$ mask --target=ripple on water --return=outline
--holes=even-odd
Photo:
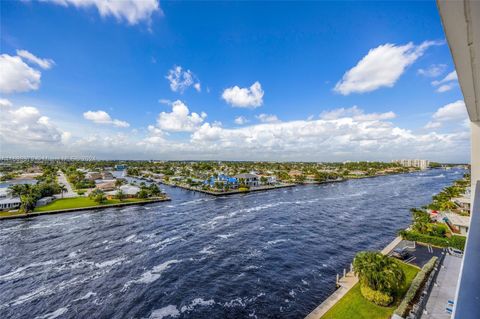
[[[3,221],[0,230],[0,292],[0,309],[3,318],[34,318],[74,318],[80,314],[89,314],[98,309],[110,309],[107,317],[152,318],[186,317],[199,319],[222,318],[271,317],[294,318],[304,317],[315,305],[334,291],[335,274],[348,266],[358,249],[380,249],[393,238],[400,227],[411,222],[409,208],[422,206],[431,200],[431,196],[460,176],[455,171],[431,170],[419,173],[351,181],[327,185],[309,186],[221,198],[165,187],[172,198],[171,202],[145,206],[132,206],[118,214],[119,210],[113,209],[73,215],[53,215],[21,221]]]

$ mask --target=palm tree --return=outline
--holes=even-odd
[[[67,192],[67,189],[65,185],[61,184],[59,185],[59,189],[61,193],[62,198],[63,200],[63,196],[64,192]]]
[[[374,290],[390,295],[394,294],[396,290],[402,286],[405,282],[405,275],[399,264],[393,259],[378,252],[370,252],[366,251],[357,253],[353,263],[355,273],[359,278],[362,285],[365,285]]]
[[[118,189],[116,193],[117,200],[118,198],[120,201],[124,201],[123,200],[125,197],[125,193],[120,189]]]

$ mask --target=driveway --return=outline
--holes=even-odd
[[[63,193],[63,198],[76,197],[80,196],[72,189],[72,188],[66,177],[62,171],[58,171],[57,177],[58,181],[58,183],[65,186],[67,190],[67,191]],[[62,198],[62,194],[58,194],[54,196],[57,198]]]

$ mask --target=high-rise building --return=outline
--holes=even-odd
[[[429,166],[429,160],[419,159],[403,159],[399,160],[394,160],[391,162],[397,163],[405,167],[414,167],[419,168],[423,170],[427,169]]]

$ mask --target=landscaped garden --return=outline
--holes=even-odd
[[[365,278],[369,276],[364,273],[364,275],[356,270],[361,280],[321,318],[342,319],[358,318],[361,319],[386,319],[390,317],[398,306],[409,288],[412,281],[420,269],[414,266],[407,264],[386,256],[380,257],[381,253],[366,253],[376,255],[367,257],[364,267],[368,268],[375,263],[372,259],[379,259],[379,264],[372,267],[388,269],[384,274],[383,278],[378,281],[374,278],[378,276],[370,276],[378,290],[374,290],[367,282],[371,280]],[[376,303],[387,303],[389,306],[382,306]],[[380,273],[373,270],[371,275]],[[364,294],[370,299],[376,302],[367,300]],[[357,270],[361,267],[357,262]],[[392,276],[387,274],[393,274]]]

